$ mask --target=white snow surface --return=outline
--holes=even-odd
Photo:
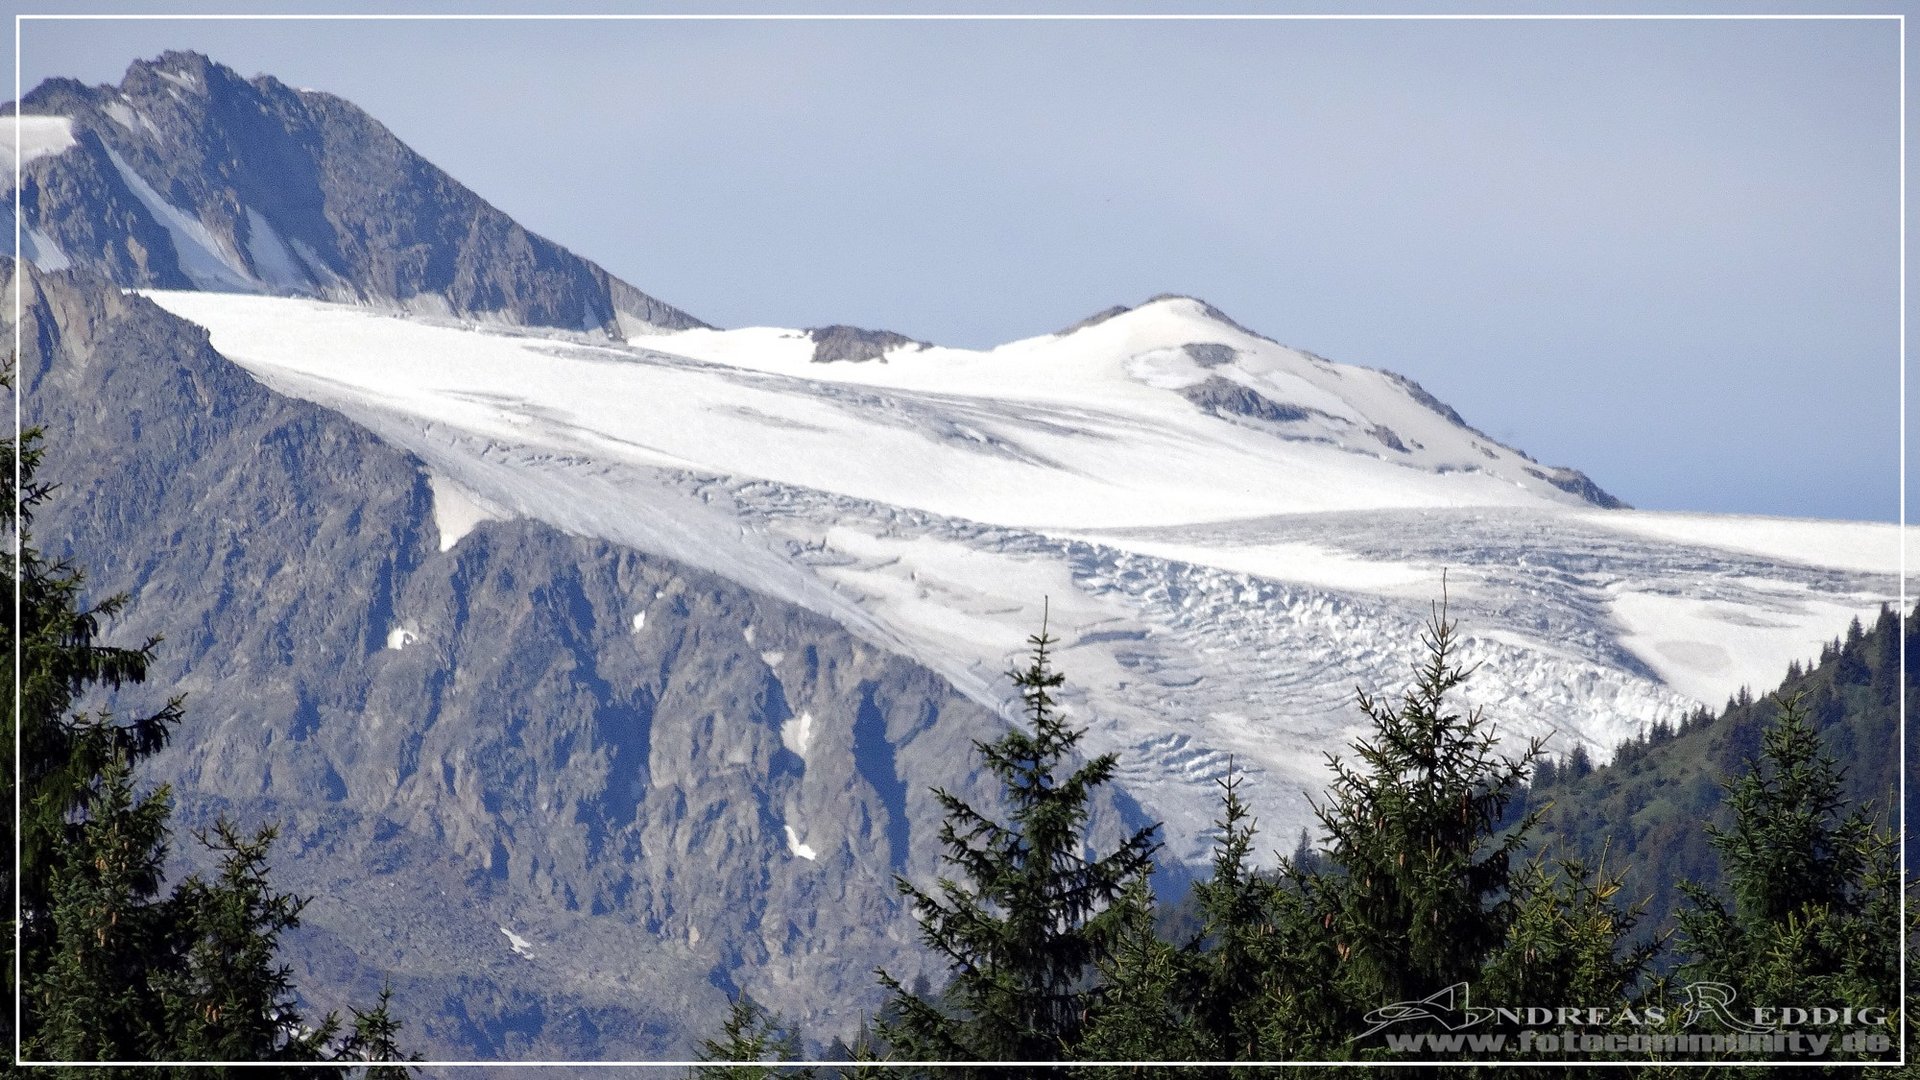
[[[71,264],[70,259],[51,236],[29,225],[23,228],[21,235],[22,254],[39,269],[45,271],[57,271],[67,269]]]
[[[253,291],[260,287],[231,247],[212,232],[195,216],[169,202],[110,146],[105,149],[111,162],[131,191],[168,232],[175,246],[182,272],[201,289]]]
[[[1204,861],[1227,761],[1243,771],[1270,848],[1312,820],[1306,798],[1326,783],[1324,757],[1363,731],[1353,688],[1397,693],[1420,655],[1418,631],[1443,587],[1464,634],[1461,659],[1482,665],[1463,691],[1512,739],[1541,734],[1558,753],[1583,744],[1603,758],[1621,739],[1750,685],[1757,692],[1897,591],[1898,530],[1887,525],[1599,511],[1529,474],[1526,458],[1444,418],[1391,377],[1286,349],[1213,318],[1197,301],[1163,300],[1087,328],[983,351],[900,349],[885,362],[811,364],[811,343],[797,330],[687,331],[620,345],[540,332],[461,329],[308,300],[202,293],[149,293],[162,306],[209,329],[214,346],[275,389],[338,409],[501,511],[676,559],[833,618],[858,637],[928,665],[970,696],[1011,716],[1016,699],[1005,677],[1048,604],[1069,715],[1089,726],[1086,751],[1120,753],[1119,782],[1165,827],[1170,855]],[[1180,392],[1203,375],[1255,390],[1307,418],[1282,422],[1207,414]],[[783,724],[782,743],[805,757],[810,715]],[[1392,451],[1371,432],[1384,425],[1408,451]]]
[[[145,113],[133,108],[126,99],[109,102],[103,109],[110,119],[131,133],[136,135],[142,132],[158,137],[159,133],[158,128]]]
[[[813,718],[810,711],[803,710],[799,716],[782,722],[780,732],[782,745],[797,756],[806,759],[813,726]]]
[[[21,115],[17,117],[0,118],[0,156],[4,156],[3,165],[8,185],[12,184],[12,173],[17,165],[23,165],[38,158],[61,153],[75,145],[71,118],[65,116]]]
[[[790,852],[797,857],[811,861],[817,859],[817,853],[813,847],[801,841],[794,827],[790,824],[782,824]]]
[[[1424,407],[1382,372],[1330,365],[1198,315],[1191,301],[1163,301],[1066,337],[1030,339],[985,352],[939,349],[905,351],[887,364],[811,364],[785,348],[753,352],[761,331],[693,331],[644,338],[645,346],[592,345],[539,334],[473,330],[395,319],[368,310],[319,302],[242,304],[183,294],[160,302],[216,322],[245,362],[351,384],[390,406],[487,436],[613,462],[707,470],[798,485],[977,521],[1056,528],[1136,526],[1387,506],[1572,505],[1577,499],[1526,473],[1531,463]],[[1246,352],[1214,376],[1320,413],[1290,426],[1224,420],[1129,374],[1129,349],[1194,339],[1229,339]],[[1369,432],[1388,427],[1417,452],[1395,453]],[[728,360],[706,362],[673,353],[676,347]],[[635,404],[665,400],[676,407],[660,411]]]
[[[433,500],[434,521],[439,535],[439,550],[448,551],[482,522],[511,520],[511,513],[448,477],[430,473],[428,478]]]
[[[300,267],[295,257],[268,220],[252,207],[247,207],[245,212],[248,224],[247,247],[252,266],[259,279],[279,291],[300,291],[312,286],[309,277]]]
[[[1727,548],[1782,561],[1813,561],[1817,565],[1883,574],[1898,574],[1901,568],[1901,529],[1893,524],[1737,515],[1716,515],[1642,511],[1629,514],[1598,512],[1586,516],[1590,524],[1672,541]],[[1912,551],[1917,530],[1907,530],[1907,550]]]
[[[503,926],[498,928],[508,940],[512,951],[521,956],[532,958],[531,941]]]

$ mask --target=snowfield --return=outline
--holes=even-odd
[[[76,145],[70,116],[15,115],[0,121],[6,127],[0,130],[0,144],[4,144],[4,159],[0,164],[7,175],[7,183],[11,186],[13,173],[16,168],[41,157],[59,154]]]
[[[1326,361],[1247,332],[1198,300],[1168,297],[1072,330],[980,351],[904,345],[870,361],[819,363],[807,332],[765,328],[652,335],[629,342],[435,323],[307,300],[226,294],[150,292],[155,303],[210,330],[213,346],[277,390],[337,409],[420,457],[431,475],[443,550],[485,522],[519,515],[696,565],[834,618],[859,637],[912,657],[1003,712],[1013,699],[1005,675],[1049,604],[1070,714],[1090,727],[1087,749],[1121,753],[1121,783],[1166,826],[1170,854],[1202,860],[1228,761],[1246,772],[1269,848],[1289,847],[1326,775],[1324,759],[1360,730],[1354,688],[1395,692],[1419,655],[1418,629],[1445,588],[1477,671],[1466,692],[1512,737],[1542,735],[1558,753],[1582,744],[1604,756],[1621,739],[1748,685],[1759,691],[1899,590],[1900,540],[1896,526],[1597,510],[1572,477],[1492,441],[1399,377]],[[811,729],[835,718],[805,716],[781,737],[796,754],[808,754]],[[790,851],[815,855],[789,825]]]

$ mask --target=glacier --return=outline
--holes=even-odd
[[[1327,758],[1364,729],[1353,692],[1397,692],[1420,655],[1419,629],[1444,594],[1476,673],[1464,691],[1512,739],[1542,737],[1556,754],[1582,746],[1603,759],[1619,741],[1746,687],[1764,689],[1846,624],[1899,594],[1903,537],[1894,525],[1600,509],[1569,477],[1479,433],[1405,379],[1278,345],[1192,298],[1167,297],[1059,332],[980,351],[909,344],[863,361],[819,363],[808,332],[770,327],[635,334],[632,340],[458,322],[287,297],[149,290],[149,299],[208,330],[214,347],[273,389],[335,409],[419,458],[431,476],[443,550],[489,522],[518,516],[691,564],[832,618],[858,637],[923,663],[970,697],[1012,717],[1017,701],[1005,676],[1046,614],[1069,682],[1062,708],[1089,731],[1085,748],[1120,755],[1119,783],[1165,826],[1168,855],[1196,863],[1206,857],[1222,777],[1237,769],[1275,846],[1311,821]],[[792,753],[807,754],[806,719],[781,735]],[[792,854],[814,856],[788,824]]]

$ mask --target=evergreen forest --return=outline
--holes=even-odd
[[[703,1043],[707,1061],[758,1062],[747,1076],[996,1076],[1043,1070],[1086,1076],[1302,1076],[1430,1068],[1442,1075],[1834,1076],[1914,1074],[1900,1059],[1900,851],[1896,842],[1900,649],[1920,634],[1920,607],[1906,621],[1884,608],[1871,628],[1857,622],[1762,698],[1744,689],[1717,715],[1704,710],[1621,745],[1603,767],[1582,750],[1556,760],[1539,743],[1503,750],[1494,719],[1449,698],[1472,674],[1457,661],[1459,629],[1439,604],[1422,638],[1427,658],[1395,698],[1356,693],[1372,732],[1329,760],[1333,783],[1315,803],[1319,827],[1267,870],[1254,857],[1264,840],[1233,777],[1222,783],[1212,873],[1183,897],[1155,898],[1149,886],[1153,836],[1138,833],[1104,853],[1088,853],[1087,792],[1111,775],[1111,756],[1081,762],[1046,690],[1061,685],[1045,630],[1031,640],[1031,664],[1010,674],[1024,692],[1029,726],[976,749],[1003,784],[1003,820],[944,794],[948,875],[931,895],[902,880],[927,946],[950,963],[947,984],[909,989],[880,971],[890,1002],[853,1044],[833,1042],[826,1065],[797,1066],[803,1034],[742,994],[720,1036]],[[696,1075],[741,1075],[714,1065]]]

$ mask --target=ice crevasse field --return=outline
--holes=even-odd
[[[1418,626],[1445,590],[1478,670],[1465,691],[1512,738],[1541,735],[1561,754],[1581,744],[1603,757],[1620,739],[1748,686],[1760,692],[1847,624],[1898,595],[1902,537],[1895,525],[1601,509],[1579,475],[1541,465],[1480,433],[1405,379],[1281,346],[1193,298],[1165,297],[1054,333],[977,351],[883,340],[867,359],[821,362],[817,335],[783,328],[695,329],[625,339],[459,323],[303,299],[207,292],[146,292],[166,310],[208,328],[213,346],[274,389],[336,409],[418,456],[428,468],[443,549],[486,521],[522,517],[684,561],[832,617],[861,638],[917,659],[981,702],[1006,710],[1012,692],[1003,675],[1049,606],[1071,716],[1089,726],[1088,750],[1120,752],[1122,784],[1165,826],[1170,856],[1203,860],[1220,777],[1239,768],[1269,836],[1287,837],[1311,816],[1305,796],[1325,783],[1324,753],[1360,731],[1353,689],[1397,690],[1418,655]],[[410,628],[392,627],[388,647],[406,648]],[[647,633],[643,603],[631,632]]]

